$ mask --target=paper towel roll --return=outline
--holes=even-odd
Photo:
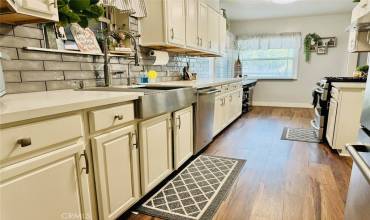
[[[165,65],[167,64],[169,60],[169,56],[168,52],[163,51],[151,50],[149,54],[151,57],[155,57],[155,63],[154,61],[153,65]]]

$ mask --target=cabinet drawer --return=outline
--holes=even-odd
[[[98,131],[104,129],[114,126],[126,123],[130,121],[134,120],[134,104],[132,103],[122,105],[113,107],[94,111],[91,111],[89,114],[90,124],[90,128],[92,132]]]
[[[43,149],[49,146],[57,144],[82,137],[83,133],[82,124],[82,119],[80,115],[73,115],[71,116],[63,117],[27,124],[8,128],[0,130],[0,141],[1,145],[0,158],[0,162],[6,161],[12,158],[21,156],[27,153],[32,153],[35,151]]]

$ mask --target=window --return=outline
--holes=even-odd
[[[301,35],[297,33],[292,34],[262,35],[248,37],[238,40],[243,75],[247,75],[248,78],[257,79],[297,79],[298,63],[301,41]]]

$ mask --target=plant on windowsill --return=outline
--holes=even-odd
[[[68,25],[68,24],[77,23],[83,28],[87,27],[89,23],[89,20],[95,19],[96,20],[104,14],[104,7],[99,4],[99,0],[58,0],[59,23],[57,24],[64,27]]]
[[[314,33],[311,33],[307,34],[304,40],[304,50],[306,63],[310,61],[312,49],[311,48],[313,42],[316,46],[319,42],[321,38],[318,34]]]

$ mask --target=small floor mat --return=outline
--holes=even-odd
[[[163,219],[184,220],[197,219],[206,220],[211,220],[221,203],[225,198],[244,164],[245,160],[214,156],[200,155],[151,197],[138,207],[137,211],[151,216],[155,216]]]
[[[284,128],[283,133],[281,139],[284,140],[299,141],[304,142],[319,143],[321,142],[319,138],[318,139],[318,134],[316,130],[309,128],[286,128],[288,127]]]

